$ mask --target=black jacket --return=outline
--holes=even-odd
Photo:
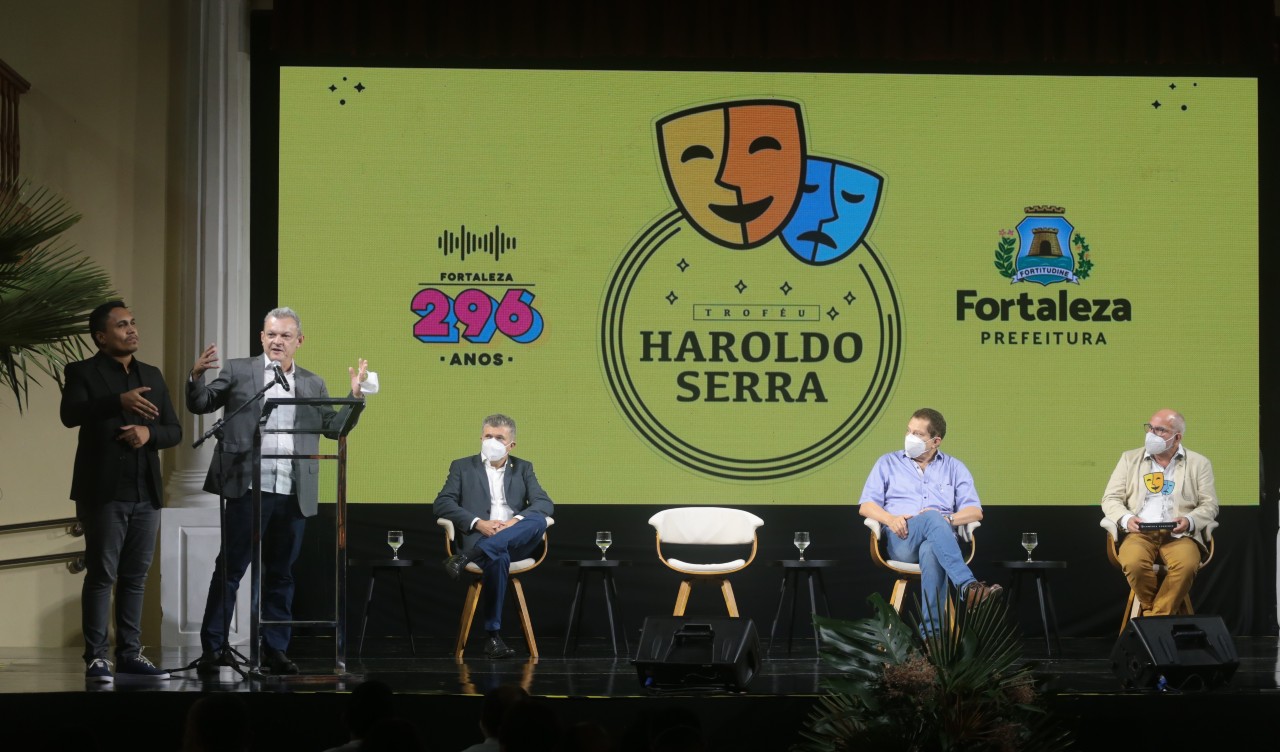
[[[151,388],[144,396],[161,411],[157,421],[142,421],[134,415],[127,423],[120,401],[120,393],[109,388],[110,369],[121,369],[120,363],[101,352],[89,359],[67,364],[64,370],[64,387],[60,409],[61,420],[66,427],[79,427],[70,498],[78,502],[103,502],[111,500],[117,488],[121,464],[131,459],[134,451],[116,439],[122,426],[140,422],[150,429],[150,440],[140,451],[146,452],[154,492],[153,505],[160,508],[163,496],[158,450],[174,446],[181,441],[182,431],[160,370],[134,358],[133,365],[138,371],[142,384]]]

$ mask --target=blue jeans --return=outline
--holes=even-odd
[[[262,496],[262,620],[267,621],[287,621],[292,619],[291,606],[295,588],[292,567],[300,552],[306,519],[302,514],[296,496],[264,492]],[[219,553],[210,585],[201,631],[202,648],[207,652],[219,652],[227,638],[225,627],[228,611],[234,610],[238,586],[252,561],[252,491],[237,499],[228,499],[225,526],[226,548]],[[291,627],[265,625],[260,629],[262,642],[270,650],[283,651],[289,646]],[[227,576],[225,592],[222,585],[224,566]]]
[[[484,605],[484,630],[494,632],[500,630],[511,561],[527,558],[536,550],[546,529],[546,519],[540,515],[528,515],[512,527],[506,528],[489,537],[482,537],[471,550],[470,557],[482,570],[482,593]]]
[[[976,579],[966,564],[952,525],[937,510],[930,510],[907,520],[908,534],[905,539],[900,538],[886,526],[882,526],[882,535],[886,536],[886,546],[889,559],[920,564],[924,627],[926,633],[932,634],[938,630],[945,607],[948,581],[961,591]]]
[[[108,657],[108,621],[113,587],[116,595],[115,617],[117,646],[115,653],[117,662],[137,656],[141,652],[140,627],[146,579],[153,557],[161,513],[150,502],[110,501],[103,503],[76,502],[77,516],[84,530],[86,575],[82,588],[82,627],[85,643],[85,662]]]

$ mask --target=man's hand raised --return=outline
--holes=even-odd
[[[357,367],[353,368],[349,366],[349,373],[351,381],[351,392],[354,397],[362,397],[362,384],[367,379],[368,373],[368,361],[362,358],[357,360]]]
[[[190,377],[194,380],[200,379],[204,372],[219,365],[217,347],[215,343],[210,343],[198,357],[193,366]]]
[[[151,387],[141,386],[123,393],[120,396],[121,407],[124,411],[132,413],[148,420],[153,420],[159,417],[159,409],[142,395],[150,391]]]

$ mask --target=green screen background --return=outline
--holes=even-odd
[[[365,356],[383,383],[351,439],[348,496],[354,502],[429,502],[440,488],[451,459],[478,452],[481,418],[494,411],[510,414],[520,425],[515,455],[530,459],[556,503],[723,504],[854,504],[875,458],[901,446],[908,415],[919,406],[937,407],[950,424],[943,448],[972,469],[983,504],[1096,504],[1120,452],[1142,445],[1142,423],[1158,408],[1173,407],[1187,416],[1186,445],[1212,459],[1223,504],[1254,504],[1258,477],[1257,88],[1255,79],[407,69],[284,67],[280,85],[279,301],[300,311],[306,339],[297,360],[326,378],[336,397],[346,392],[347,366]],[[599,341],[606,290],[623,254],[648,226],[673,209],[654,135],[658,119],[701,104],[777,97],[801,104],[809,153],[858,164],[885,177],[881,203],[867,238],[886,268],[902,312],[901,362],[886,403],[852,447],[809,472],[772,481],[723,480],[686,468],[655,450],[625,418],[608,387]],[[546,330],[532,343],[423,343],[414,338],[413,296],[448,273],[504,273],[531,286]],[[992,264],[1001,229],[1012,229],[1033,204],[1059,205],[1090,247],[1093,273],[1079,285],[1010,284]],[[785,452],[823,423],[811,406],[675,404],[664,405],[705,448],[737,452]],[[1130,322],[988,322],[957,318],[956,295],[963,288],[994,299],[1017,296],[1128,299]],[[737,277],[835,279],[849,270],[799,265],[775,240],[759,249],[705,255]],[[502,256],[443,254],[436,239],[463,226],[484,233],[498,226],[519,244]],[[996,345],[979,341],[983,332],[1102,332],[1107,345]],[[503,353],[501,366],[449,365],[453,355]],[[726,302],[710,287],[694,289],[691,301]],[[645,388],[661,390],[666,373]]]

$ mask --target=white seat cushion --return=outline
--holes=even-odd
[[[755,530],[763,524],[763,520],[751,513],[736,509],[719,507],[683,507],[664,510],[653,515],[649,521],[664,543],[685,544],[722,545],[751,544],[755,539]]]
[[[688,563],[670,557],[667,561],[669,566],[677,569],[695,573],[710,574],[730,572],[745,567],[745,560],[739,559],[722,563],[710,563],[704,564]]]
[[[919,574],[921,570],[919,563],[910,563],[894,560],[886,560],[886,564],[895,569],[907,571],[912,573]]]
[[[509,573],[514,574],[519,573],[532,568],[536,564],[536,560],[532,558],[528,558],[517,561],[514,561],[510,563]],[[482,574],[482,570],[475,562],[469,562],[466,567],[466,571],[477,575]]]

